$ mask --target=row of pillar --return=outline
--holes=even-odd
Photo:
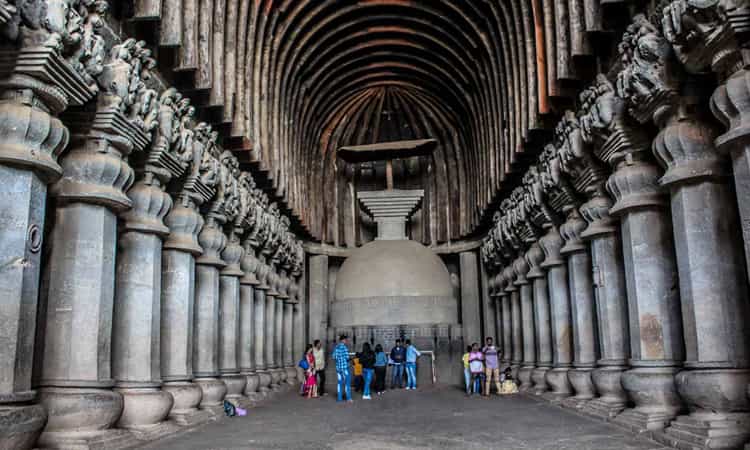
[[[682,448],[741,448],[750,441],[750,305],[748,294],[748,261],[743,256],[741,218],[748,216],[746,147],[728,143],[748,134],[741,120],[748,104],[745,54],[739,47],[733,24],[748,11],[711,4],[686,7],[681,2],[671,2],[657,21],[638,15],[625,34],[619,49],[623,65],[613,81],[603,74],[581,94],[580,111],[567,113],[557,128],[554,142],[549,144],[509,200],[501,204],[494,229],[483,248],[484,261],[496,275],[491,291],[497,302],[498,330],[502,330],[503,362],[518,372],[522,388],[638,431],[648,431],[661,442]],[[710,104],[715,115],[730,128],[721,136],[709,113],[706,89],[711,83],[686,71],[714,70],[723,82],[714,91]],[[705,45],[686,46],[681,33],[694,29],[696,23],[701,23]],[[653,122],[659,132],[651,139],[644,124]],[[717,59],[705,58],[715,50]],[[699,60],[707,66],[696,70]]]
[[[304,258],[301,243],[291,234],[288,221],[240,168],[229,151],[221,152],[211,126],[193,121],[194,109],[173,87],[159,93],[148,87],[155,63],[144,43],[129,39],[111,44],[100,36],[106,4],[88,2],[66,8],[14,8],[19,27],[2,30],[13,33],[0,49],[0,225],[0,355],[0,448],[86,448],[115,447],[138,438],[149,439],[209,419],[221,411],[223,399],[256,400],[296,378],[293,359],[303,351],[304,335],[298,283]],[[67,46],[28,45],[45,36],[51,42],[71,42]],[[91,107],[61,114],[68,107],[88,103]]]

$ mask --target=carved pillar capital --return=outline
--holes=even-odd
[[[255,254],[254,241],[247,239],[243,242],[244,250],[242,259],[240,263],[242,270],[244,274],[240,281],[243,284],[257,286],[259,283],[256,273],[259,267],[259,262]]]
[[[536,278],[541,278],[545,276],[545,273],[540,266],[544,259],[544,254],[538,242],[534,242],[530,247],[524,256],[529,267],[529,271],[527,274],[527,278],[535,279]]]
[[[172,198],[164,191],[159,179],[148,174],[145,178],[137,182],[128,192],[128,196],[132,203],[132,207],[121,215],[125,222],[123,231],[138,231],[144,233],[166,236],[170,231],[163,220],[172,206]]]
[[[586,227],[586,221],[582,219],[579,213],[576,209],[571,210],[565,223],[560,228],[560,234],[565,243],[565,245],[560,249],[560,253],[565,255],[571,253],[578,252],[586,250],[586,245],[580,236]]]
[[[217,218],[210,214],[205,219],[205,224],[198,237],[199,243],[203,250],[202,255],[196,259],[196,263],[222,268],[227,265],[222,258],[221,254],[227,244],[227,239]]]
[[[523,254],[522,253],[519,257],[514,260],[513,265],[513,269],[516,275],[516,279],[513,285],[519,286],[528,284],[527,274],[529,273],[529,266]]]
[[[596,195],[591,198],[578,209],[581,215],[588,224],[587,228],[579,235],[584,239],[591,239],[598,236],[617,232],[616,220],[610,214],[613,203],[609,196],[605,194]]]
[[[505,284],[504,292],[508,293],[519,290],[514,283],[516,275],[515,271],[512,265],[508,265],[503,271],[503,276]]]
[[[610,211],[611,214],[621,214],[626,211],[634,208],[660,206],[666,205],[668,201],[658,185],[659,171],[655,165],[642,160],[632,160],[620,165],[616,171],[611,175],[607,183],[607,189],[616,201]]]
[[[706,122],[690,117],[672,124],[661,131],[654,140],[653,149],[658,161],[667,170],[658,182],[663,186],[681,182],[687,182],[707,178],[720,178],[730,176],[728,161],[717,153],[713,143],[718,133],[716,129]]]
[[[565,264],[565,262],[561,255],[561,249],[563,245],[563,241],[556,226],[548,229],[547,234],[540,239],[539,244],[545,256],[545,258],[540,265],[540,267],[546,269],[548,268]]]

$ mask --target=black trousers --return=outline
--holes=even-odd
[[[375,368],[375,383],[374,388],[375,392],[385,392],[385,386],[386,372],[387,366],[379,366]]]
[[[318,370],[316,372],[318,379],[318,395],[323,395],[325,392],[325,382],[326,378],[325,374],[325,370]]]

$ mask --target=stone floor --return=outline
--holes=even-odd
[[[658,444],[635,436],[612,425],[597,421],[533,398],[522,396],[483,398],[468,398],[459,390],[444,388],[413,391],[391,391],[370,401],[364,401],[356,394],[354,403],[336,403],[331,395],[315,401],[302,399],[290,393],[251,410],[247,417],[226,418],[173,438],[151,443],[147,448],[160,450],[215,449],[491,449],[553,449],[557,450],[660,449]]]

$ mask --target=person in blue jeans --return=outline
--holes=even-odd
[[[345,393],[348,402],[352,402],[351,389],[351,372],[349,366],[349,352],[347,344],[348,338],[345,334],[339,337],[339,341],[332,354],[332,358],[334,361],[336,366],[337,380],[337,401],[343,401],[342,395]]]
[[[402,341],[398,338],[395,342],[395,346],[391,349],[390,356],[392,363],[392,378],[391,389],[399,388],[403,388],[403,373],[406,354],[405,348],[402,345]]]
[[[416,367],[417,359],[421,354],[411,342],[408,338],[406,341],[406,360],[405,364],[407,377],[407,390],[416,390]]]
[[[369,343],[365,342],[362,348],[362,352],[357,355],[362,366],[363,376],[364,379],[363,400],[371,400],[370,390],[373,377],[376,357]]]

